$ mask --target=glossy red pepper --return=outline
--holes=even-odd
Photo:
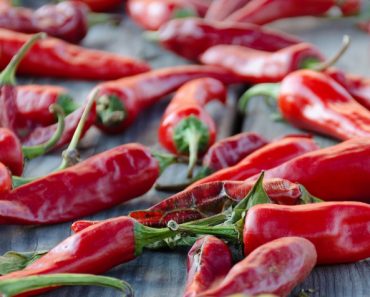
[[[351,201],[349,200],[370,202],[370,193],[368,183],[370,172],[370,138],[364,137],[352,139],[336,145],[304,154],[282,164],[265,172],[265,178],[281,178],[300,183],[307,188],[310,193],[326,201],[336,200]],[[256,179],[256,176],[250,179]]]
[[[291,123],[298,127],[328,135],[339,139],[344,140],[358,136],[370,136],[370,112],[365,108],[356,102],[345,89],[329,77],[324,74],[308,70],[301,70],[288,75],[282,82],[278,99],[278,105],[283,117]]]
[[[370,257],[370,205],[357,202],[327,202],[293,206],[276,205],[268,204],[255,206],[249,209],[245,220],[243,236],[245,254],[248,254],[260,246],[275,239],[286,236],[296,236],[303,237],[311,241],[315,245],[318,256],[318,264],[326,264],[349,263],[358,261]]]
[[[9,192],[11,190],[12,186],[12,180],[11,175],[8,168],[2,163],[0,161],[0,194],[5,192]]]
[[[177,89],[187,82],[194,79],[205,77],[209,77],[217,79],[225,83],[235,83],[241,81],[229,72],[218,67],[191,65],[189,66],[178,66],[159,69],[131,77],[103,83],[97,86],[100,96],[97,100],[98,121],[97,124],[103,131],[110,133],[120,133],[135,120],[142,110],[154,104],[164,97]]]
[[[205,17],[205,19],[213,21],[222,21],[231,14],[237,10],[241,8],[247,3],[251,0],[232,0],[234,1],[226,0],[214,0],[207,11]]]
[[[79,47],[55,38],[46,38],[34,46],[19,66],[19,73],[37,76],[45,76],[66,78],[73,79],[82,79],[101,80],[116,79],[144,72],[149,70],[149,66],[145,62],[135,59],[126,57],[111,53]],[[2,50],[2,54],[0,58],[0,68],[4,68],[14,54],[18,51],[22,44],[29,40],[30,36],[22,33],[17,33],[4,29],[0,29],[0,46]]]
[[[272,293],[282,297],[288,296],[291,291],[308,276],[316,264],[317,254],[314,245],[309,241],[303,238],[297,237],[284,237],[267,243],[254,250],[251,254],[234,266],[229,272],[223,281],[217,286],[198,295],[200,297],[225,297],[235,293],[243,293],[253,295],[263,293]]]
[[[207,0],[127,0],[127,11],[131,18],[140,26],[147,30],[157,30],[164,24],[178,15],[185,13],[185,14],[195,16],[204,16],[205,12],[206,12],[211,1]]]
[[[272,168],[288,161],[289,160],[308,152],[316,150],[319,148],[315,142],[310,137],[294,136],[289,136],[270,143],[252,153],[235,165],[231,167],[223,169],[195,182],[188,188],[192,188],[198,185],[214,181],[239,180],[244,180],[267,169]]]
[[[182,297],[195,297],[212,286],[217,284],[224,278],[231,268],[233,263],[231,253],[227,245],[221,240],[213,236],[204,236],[196,241],[188,253],[187,260],[187,273],[188,273],[186,282],[185,291]]]
[[[252,23],[262,25],[277,20],[285,18],[304,16],[320,16],[325,14],[332,8],[336,6],[336,0],[322,0],[318,1],[306,0],[302,0],[298,2],[294,0],[254,0],[249,2],[243,7],[226,18],[225,21],[232,22],[241,22]]]
[[[191,60],[197,60],[202,53],[212,46],[223,44],[231,44],[243,46],[265,51],[273,52],[301,42],[298,39],[281,32],[275,31],[251,24],[236,24],[220,22],[213,22],[195,18],[187,18],[185,19],[179,19],[170,21],[160,28],[158,37],[161,45],[181,56]]]
[[[205,153],[209,147],[215,142],[216,136],[216,126],[214,120],[203,107],[212,100],[217,100],[223,104],[226,104],[227,95],[227,91],[223,83],[215,79],[209,78],[202,78],[188,82],[178,90],[166,109],[162,117],[159,127],[158,134],[158,138],[161,145],[171,152],[182,155],[182,154],[189,155],[188,177],[192,177],[192,173],[197,160],[198,155]]]
[[[31,126],[40,125],[45,126],[50,125],[56,122],[56,117],[51,113],[49,109],[52,104],[58,104],[63,110],[66,115],[67,115],[77,109],[77,103],[74,102],[72,97],[65,88],[59,86],[45,85],[25,85],[21,86],[17,86],[17,95],[16,102],[18,115],[30,123]]]
[[[241,77],[246,82],[254,84],[264,82],[279,82],[290,73],[296,70],[306,67],[307,62],[314,61],[318,63],[324,60],[322,55],[313,45],[306,43],[301,43],[280,50],[273,53],[253,49],[242,46],[234,45],[220,45],[210,48],[201,55],[200,60],[203,64],[218,66],[222,67]]]

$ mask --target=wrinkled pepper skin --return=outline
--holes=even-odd
[[[225,297],[235,293],[241,293],[253,295],[263,293],[272,293],[282,297],[288,296],[291,291],[309,275],[316,263],[317,255],[314,245],[309,241],[303,238],[297,237],[284,237],[267,243],[257,248],[244,259],[235,265],[229,272],[225,278],[218,286],[198,295],[200,297]]]
[[[370,257],[370,205],[364,203],[354,202],[326,202],[310,204],[290,206],[266,204],[252,207],[248,212],[246,216],[243,235],[244,246],[244,250],[247,255],[260,246],[277,238],[288,236],[297,236],[306,238],[314,244],[318,255],[317,264],[334,264],[355,262]]]
[[[358,136],[370,137],[370,111],[355,101],[342,86],[332,79],[324,74],[309,70],[301,70],[290,74],[282,81],[278,101],[278,106],[284,118],[291,123],[300,128],[321,133],[342,140],[346,140]]]
[[[234,1],[226,0],[214,0],[207,11],[205,17],[205,19],[213,21],[222,21],[227,17],[237,10],[243,7],[244,5],[250,1],[251,0],[232,0]]]
[[[17,109],[16,100],[17,94],[16,87],[8,84],[9,85],[0,85],[0,126],[8,129],[12,131],[18,135],[20,130],[24,126],[20,124],[20,120],[18,116]]]
[[[230,44],[243,46],[270,52],[273,52],[301,42],[296,38],[280,32],[267,29],[251,24],[235,24],[219,22],[213,22],[195,18],[187,18],[185,19],[178,19],[170,21],[160,28],[159,33],[159,40],[162,46],[175,53],[190,60],[197,60],[202,53],[212,46],[223,44]]]
[[[112,53],[88,49],[73,45],[58,39],[50,37],[40,41],[32,48],[19,65],[18,73],[37,76],[46,76],[72,79],[105,80],[116,79],[148,71],[150,68],[145,62]],[[29,41],[30,35],[15,32],[4,29],[0,29],[0,45],[2,54],[0,58],[0,68],[3,69],[9,62],[11,58],[28,39]]]
[[[0,194],[5,192],[9,192],[11,190],[12,186],[12,178],[10,173],[8,169],[4,164],[0,162]]]
[[[97,124],[104,132],[111,133],[120,133],[132,123],[138,116],[142,110],[149,107],[157,102],[165,96],[176,90],[185,83],[191,80],[204,77],[208,77],[217,79],[224,83],[236,83],[241,81],[229,72],[218,67],[193,65],[189,66],[178,66],[159,69],[142,74],[118,80],[106,82],[98,85],[99,91],[99,97],[97,101],[98,106],[102,98],[116,97],[120,101],[123,108],[124,116],[122,120],[115,123],[105,125],[99,120]]]
[[[252,153],[235,165],[231,167],[223,169],[197,181],[188,187],[188,190],[198,185],[214,181],[237,180],[244,180],[254,175],[259,174],[262,170],[266,170],[277,166],[305,153],[316,150],[319,148],[315,142],[310,137],[294,136],[290,136],[270,143]]]
[[[214,172],[234,165],[253,152],[269,143],[269,142],[260,135],[256,133],[250,132],[245,132],[225,138],[217,142],[210,147],[205,155],[204,154],[202,165],[207,168]]]
[[[187,280],[183,297],[195,297],[204,291],[215,285],[223,279],[232,267],[233,262],[231,253],[227,245],[221,240],[216,237],[208,235],[201,238],[196,241],[188,253],[187,260]]]
[[[357,201],[370,202],[370,192],[368,184],[370,173],[370,138],[357,138],[329,147],[304,154],[276,167],[269,170],[265,171],[265,178],[280,178],[285,179],[302,184],[313,195],[327,201]],[[251,180],[255,180],[258,178],[256,174]]]
[[[10,192],[0,196],[0,224],[49,224],[67,221],[98,212],[141,195],[150,189],[159,175],[159,165],[148,149],[138,144],[125,144],[99,154],[66,169],[52,173],[44,177],[17,188]]]
[[[203,64],[223,67],[236,75],[241,77],[243,81],[251,84],[280,82],[290,73],[301,68],[306,60],[324,61],[324,57],[313,45],[306,43],[301,43],[280,50],[272,53],[236,45],[220,45],[210,48],[201,55],[200,60]]]
[[[24,166],[24,161],[21,143],[17,136],[10,130],[6,128],[0,128],[0,162],[6,166],[13,174],[18,176],[22,175]]]
[[[232,202],[238,202],[247,196],[254,186],[255,182],[233,181],[220,181],[202,184],[189,190],[185,190],[169,197],[146,210],[133,211],[128,215],[134,218],[139,222],[145,225],[157,227],[165,227],[170,220],[175,220],[178,224],[214,215],[222,212]],[[270,198],[274,203],[290,205],[298,204],[302,193],[299,186],[287,180],[279,179],[265,179],[263,185],[265,191]],[[75,228],[79,230],[91,224],[87,222],[82,222]]]

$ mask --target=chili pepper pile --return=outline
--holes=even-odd
[[[370,78],[348,73],[334,65],[350,46],[348,37],[334,58],[326,59],[321,47],[263,25],[282,19],[302,17],[328,17],[337,9],[338,18],[359,14],[363,9],[360,0],[306,0],[302,1],[278,0],[148,0],[106,1],[96,0],[68,1],[31,8],[15,6],[4,0],[0,2],[0,140],[0,224],[4,230],[15,224],[20,227],[66,223],[57,228],[71,228],[72,234],[50,249],[30,252],[11,251],[0,257],[0,296],[32,296],[66,285],[96,285],[116,288],[126,296],[133,296],[132,288],[125,281],[97,275],[142,256],[148,249],[164,257],[174,249],[188,252],[183,275],[185,297],[287,296],[308,277],[316,265],[356,263],[370,258],[370,89]],[[120,13],[125,4],[128,17],[145,30],[154,30],[144,35],[161,47],[187,59],[194,64],[151,68],[148,61],[73,44],[80,41],[88,34],[89,10],[111,12],[98,17],[104,22]],[[262,99],[288,123],[303,131],[270,140],[252,130],[221,137],[220,120],[237,123],[223,112],[237,106],[238,117],[248,117],[251,112],[250,101]],[[79,89],[80,83],[72,80],[93,80],[86,99],[72,86],[73,92],[58,83],[16,85],[15,74],[67,79]],[[147,129],[141,125],[146,118],[151,121],[154,107],[164,113],[156,118],[155,149],[139,143],[124,141],[136,131],[141,135]],[[34,165],[28,161],[50,152],[61,162],[42,176],[31,171]],[[304,134],[303,130],[337,139],[339,143],[323,148],[317,143],[315,135]],[[104,141],[104,145],[85,150],[79,144],[84,135],[98,143]],[[162,185],[159,178],[166,169],[172,172],[167,185]],[[163,200],[155,190],[175,191]],[[237,103],[228,95],[245,91]],[[114,208],[115,216],[101,212]],[[184,177],[183,182],[177,183],[180,170]],[[145,195],[144,199],[123,204]],[[169,168],[177,164],[179,172]],[[107,38],[99,47],[110,42]]]

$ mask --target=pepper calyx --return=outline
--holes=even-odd
[[[120,124],[124,121],[126,117],[126,113],[125,108],[123,104],[116,95],[102,95],[97,100],[97,104],[96,108],[98,121],[105,126],[115,126]]]
[[[72,96],[68,94],[62,94],[58,96],[57,103],[63,110],[65,114],[66,115],[67,115],[73,112],[80,107],[79,104],[78,104],[74,101]]]

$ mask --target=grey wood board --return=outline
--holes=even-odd
[[[136,296],[142,297],[151,296],[181,296],[186,276],[186,250],[177,250],[173,251],[147,251],[140,257],[133,261],[121,265],[109,271],[107,275],[118,277],[131,283],[135,290]],[[351,19],[343,22],[306,18],[287,22],[277,22],[274,26],[291,32],[318,45],[329,55],[339,47],[342,33],[351,33],[353,40],[353,46],[338,65],[349,71],[370,76],[369,68],[370,62],[368,36],[353,29]],[[152,66],[156,68],[187,63],[185,61],[144,40],[140,31],[130,20],[125,20],[117,29],[107,25],[101,25],[93,28],[83,42],[84,46],[101,49],[133,56],[149,58]],[[311,296],[355,297],[370,296],[369,261],[354,264],[317,267],[304,283],[294,291],[293,296],[301,289],[315,288],[319,291]],[[123,143],[138,142],[154,147],[158,147],[156,133],[162,113],[168,101],[164,99],[155,106],[145,111],[133,125],[123,133],[114,137],[104,135],[95,129],[89,132],[82,144],[82,154],[84,158]],[[71,234],[70,223],[48,226],[1,226],[0,253],[10,250],[24,251],[49,249]],[[271,139],[280,135],[297,131],[287,124],[271,122],[269,112],[260,102],[252,102],[252,112],[244,121],[242,129],[257,131]],[[146,208],[166,197],[168,194],[152,190],[140,198],[88,217],[95,220],[108,218],[126,214],[131,210]],[[18,81],[22,83],[30,82],[59,84],[69,88],[79,101],[83,101],[95,82],[75,81],[68,81],[45,78],[41,79],[23,78]],[[233,129],[235,110],[235,92],[231,92],[227,108],[223,109],[220,117],[220,107],[215,106],[211,109],[216,113],[219,126],[219,138],[228,135]],[[26,169],[26,175],[35,176],[47,173],[57,166],[60,160],[59,153],[54,153],[28,163]],[[43,296],[67,296],[118,296],[120,294],[107,289],[77,287],[79,288],[61,288]],[[180,176],[183,168],[171,168],[167,174],[172,177]],[[334,144],[332,140],[321,137],[319,141],[323,145]]]

